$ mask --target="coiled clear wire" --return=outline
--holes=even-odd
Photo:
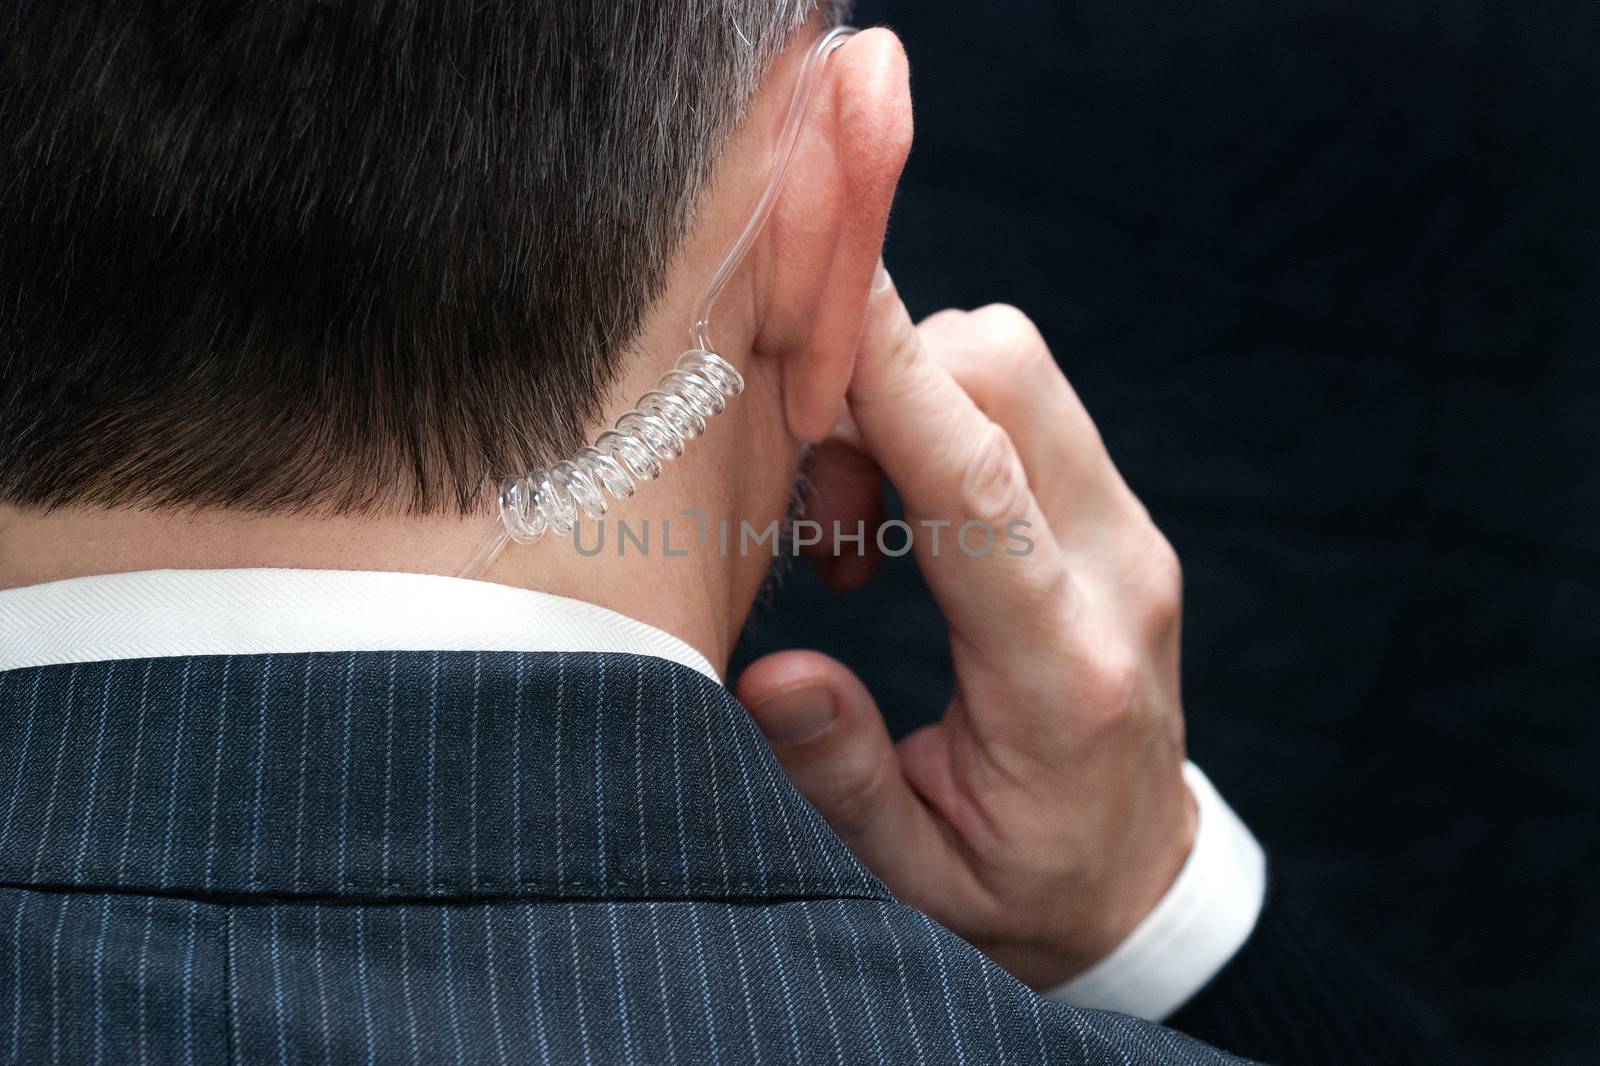
[[[498,522],[460,576],[474,578],[491,564],[509,540],[533,544],[549,533],[569,535],[581,516],[598,521],[608,510],[607,494],[621,500],[634,494],[639,483],[660,477],[663,463],[681,457],[687,441],[705,433],[707,420],[725,410],[726,401],[742,393],[745,379],[733,365],[713,351],[709,335],[710,312],[716,300],[742,261],[767,220],[796,147],[807,110],[827,57],[857,31],[841,26],[824,35],[807,53],[791,100],[771,174],[746,223],[709,282],[696,307],[691,332],[695,347],[683,353],[669,372],[607,431],[569,460],[500,481],[498,495]]]
[[[741,374],[729,363],[711,351],[696,349],[683,353],[655,389],[642,396],[637,407],[621,416],[613,429],[601,434],[591,446],[581,449],[574,458],[503,482],[500,497],[500,517],[510,538],[521,543],[534,543],[550,530],[562,535],[570,534],[580,514],[598,521],[608,510],[607,493],[621,500],[634,494],[638,482],[655,480],[662,474],[662,462],[682,457],[686,441],[704,434],[708,419],[724,411],[726,399],[739,395],[745,385]]]

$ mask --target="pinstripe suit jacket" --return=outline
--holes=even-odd
[[[1042,1001],[964,942],[891,897],[791,787],[740,705],[705,676],[662,660],[630,655],[357,652],[147,659],[0,671],[0,1060],[15,1063],[810,1063],[1215,1063],[1227,1056],[1162,1027]]]

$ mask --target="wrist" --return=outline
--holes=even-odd
[[[1162,820],[1162,828],[1151,833],[1149,842],[1136,846],[1125,867],[1126,873],[1108,900],[1105,909],[1107,917],[1091,953],[1090,966],[1111,953],[1156,909],[1178,879],[1193,853],[1199,826],[1199,808],[1194,793],[1184,779],[1180,768],[1175,774],[1174,797],[1170,804],[1173,811]]]
[[[1046,997],[1086,1008],[1112,1010],[1156,1021],[1166,1018],[1211,980],[1249,939],[1265,901],[1266,857],[1248,829],[1194,764],[1185,764],[1184,775],[1198,806],[1198,823],[1191,852],[1175,882],[1153,910],[1110,954],[1065,983],[1042,992]]]
[[[1037,989],[1055,988],[1083,973],[1114,952],[1165,899],[1187,864],[1196,840],[1199,823],[1199,807],[1187,783],[1175,767],[1173,784],[1159,800],[1163,809],[1160,818],[1147,818],[1140,837],[1125,842],[1103,876],[1093,881],[1074,880],[1046,890],[1034,914],[1047,917],[1046,924],[1011,925],[1010,930],[979,940],[979,946],[1021,981]]]
[[[1199,825],[1199,807],[1180,767],[1176,766],[1158,801],[1159,813],[1145,822],[1146,828],[1139,838],[1128,840],[1124,855],[1102,893],[1086,909],[1092,921],[1072,933],[1076,964],[1073,969],[1035,987],[1054,986],[1075,977],[1115,951],[1161,903],[1180,876],[1193,851]]]

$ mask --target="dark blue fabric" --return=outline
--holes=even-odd
[[[1043,1001],[955,936],[893,899],[793,789],[740,705],[708,678],[660,659],[600,654],[334,653],[140,660],[0,671],[0,1058],[13,1063],[570,1063],[574,1062],[1205,1063],[1235,1060],[1159,1026]]]

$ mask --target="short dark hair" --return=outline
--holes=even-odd
[[[21,0],[0,18],[0,500],[29,508],[124,505],[331,514],[464,513],[482,504],[487,481],[573,452],[663,284],[707,177],[769,63],[818,7],[818,0],[297,0],[245,3],[220,0]]]

